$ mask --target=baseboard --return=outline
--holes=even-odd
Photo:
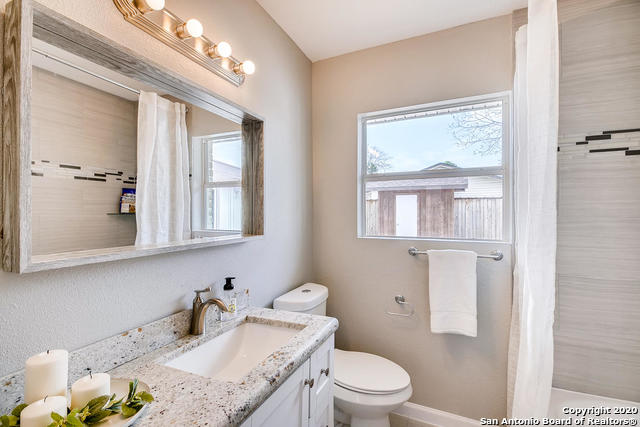
[[[409,402],[406,402],[405,404],[393,412],[399,415],[419,420],[432,425],[440,427],[460,427],[479,426],[480,422],[479,421],[420,405]]]

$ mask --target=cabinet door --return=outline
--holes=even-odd
[[[310,422],[312,427],[333,427],[334,408],[333,403],[334,365],[334,336],[332,335],[313,353],[310,359],[311,364],[310,369],[311,377],[314,381],[314,385],[310,390]]]
[[[309,427],[309,389],[305,382],[309,377],[309,369],[310,361],[308,360],[303,364],[251,415],[251,427]]]

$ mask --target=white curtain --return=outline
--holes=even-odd
[[[553,327],[555,303],[556,266],[557,176],[558,94],[559,61],[557,9],[556,0],[529,0],[528,24],[516,32],[516,67],[514,83],[515,129],[515,258],[513,304],[509,356],[509,399],[510,415],[519,418],[547,416],[553,373]]]
[[[138,106],[137,178],[136,195],[136,212],[137,228],[136,245],[160,244],[184,240],[190,238],[190,210],[189,159],[186,120],[186,108],[184,104],[172,102],[153,93],[141,91]]]

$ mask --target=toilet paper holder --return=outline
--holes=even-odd
[[[394,316],[403,317],[411,317],[415,314],[415,310],[413,305],[407,302],[406,301],[405,297],[402,295],[396,295],[394,298],[395,302],[400,305],[410,310],[410,312],[408,313],[398,313],[394,312],[386,311],[386,314]]]

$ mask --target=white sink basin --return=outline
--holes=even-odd
[[[202,376],[224,381],[237,382],[268,356],[286,343],[300,330],[248,322],[240,325],[216,337],[178,357],[169,361],[164,365]]]

